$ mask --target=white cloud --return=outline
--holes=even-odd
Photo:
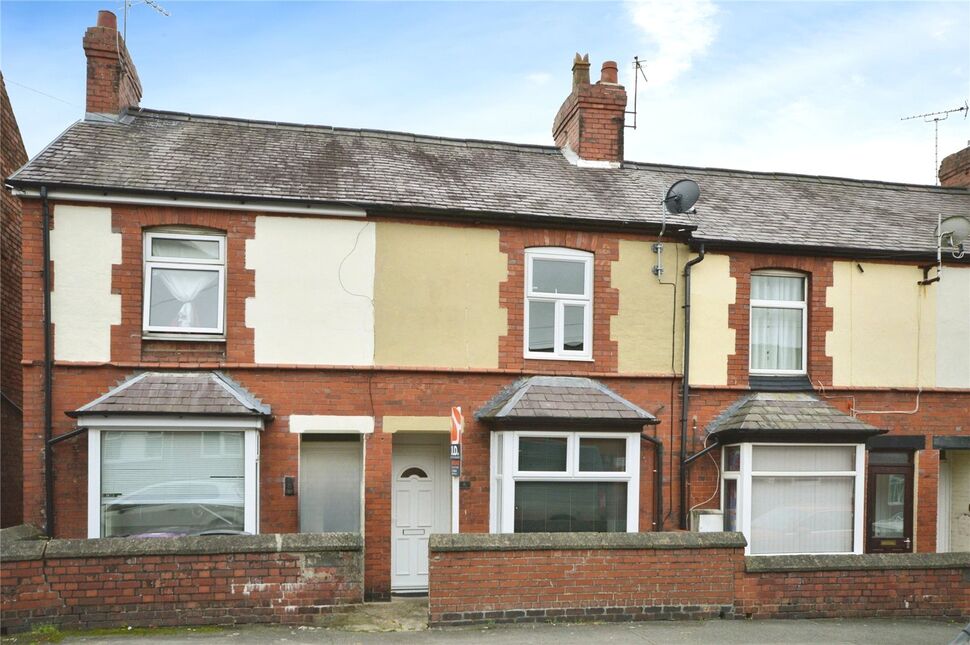
[[[711,0],[686,0],[675,2],[659,0],[628,1],[627,9],[633,22],[654,49],[646,56],[648,80],[658,86],[669,82],[690,69],[695,57],[702,55],[714,41],[718,30],[716,18],[718,10]]]
[[[545,85],[552,79],[552,75],[548,73],[544,72],[534,72],[526,75],[526,80],[533,84],[538,85]]]

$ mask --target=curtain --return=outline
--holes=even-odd
[[[787,276],[753,275],[751,282],[751,300],[772,300],[798,302],[804,301],[804,290],[805,282],[804,278],[797,276]]]
[[[171,326],[182,327],[199,327],[197,308],[195,301],[203,291],[215,285],[218,281],[218,272],[212,271],[158,269],[153,269],[153,279],[158,278],[168,290],[172,296],[182,304]],[[216,326],[214,324],[205,326]]]
[[[751,311],[751,365],[752,369],[775,370],[802,370],[802,334],[803,311],[799,309],[788,309],[761,307],[753,307]]]
[[[853,513],[854,477],[810,477],[756,477],[752,478],[751,521],[751,554],[852,552],[853,547]]]

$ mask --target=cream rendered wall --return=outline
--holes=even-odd
[[[109,362],[111,358],[111,326],[121,323],[121,295],[111,293],[112,265],[121,263],[121,235],[112,232],[111,208],[56,205],[54,209],[54,227],[51,232],[51,256],[54,268],[54,288],[51,295],[52,320],[54,324],[54,356],[56,360]]]
[[[377,228],[377,274],[379,278],[375,287],[376,363],[382,365],[454,367],[498,367],[499,338],[507,334],[507,311],[499,305],[499,284],[507,279],[507,256],[499,250],[499,234],[497,230],[381,222]]]
[[[970,551],[970,451],[952,450],[946,452],[950,467],[950,485],[951,495],[950,518],[950,551]]]
[[[932,387],[936,380],[937,291],[935,285],[918,286],[923,274],[919,267],[859,262],[863,269],[860,273],[854,260],[833,263],[834,283],[827,291],[827,305],[833,308],[834,319],[833,328],[826,336],[826,354],[833,358],[833,384],[837,386]]]
[[[617,342],[619,372],[680,373],[682,366],[683,308],[682,270],[689,253],[686,245],[666,244],[663,255],[665,271],[661,282],[650,271],[656,263],[656,254],[652,251],[650,242],[620,240],[619,257],[611,266],[611,286],[619,291],[619,311],[611,320],[611,338]],[[676,284],[676,304],[674,300],[675,289],[672,284]],[[672,328],[673,317],[677,322]]]
[[[693,267],[691,290],[691,340],[690,379],[691,385],[726,385],[728,381],[728,356],[735,354],[735,330],[729,328],[728,317],[729,305],[736,303],[736,280],[730,276],[730,259],[727,255],[707,254],[704,260]]]
[[[936,283],[937,295],[937,321],[936,386],[941,387],[970,388],[970,268],[945,267],[941,281]]]
[[[374,336],[373,296],[375,256],[375,223],[350,220],[272,216],[258,216],[255,225],[255,238],[246,243],[246,267],[255,271],[255,296],[246,301],[246,325],[254,329],[254,354],[257,363],[373,365]]]

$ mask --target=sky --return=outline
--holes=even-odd
[[[970,2],[715,2],[708,0],[670,2],[196,2],[157,0],[172,15],[162,16],[140,0],[133,0],[127,24],[127,43],[143,85],[142,107],[204,114],[552,145],[551,121],[570,90],[573,54],[589,53],[594,81],[604,60],[617,60],[633,106],[633,56],[644,60],[647,83],[639,82],[637,129],[626,129],[626,159],[644,162],[846,177],[926,184],[935,182],[934,123],[900,118],[962,107],[970,96]],[[29,155],[33,155],[84,114],[85,62],[81,41],[85,29],[95,23],[98,8],[122,12],[122,1],[56,2],[0,0],[0,64]],[[939,159],[969,145],[970,123],[962,111],[939,123]]]

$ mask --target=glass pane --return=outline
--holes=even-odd
[[[900,465],[909,463],[909,453],[905,452],[887,451],[871,451],[869,454],[869,463],[872,465]]]
[[[180,535],[212,530],[244,530],[244,459],[241,451],[243,432],[102,432],[102,533],[103,537],[142,536],[147,534]],[[225,442],[220,435],[232,436]]]
[[[571,351],[583,351],[584,347],[585,306],[566,305],[564,308],[564,349]]]
[[[299,493],[300,531],[305,532],[346,532],[359,533],[361,529],[362,465],[362,447],[360,439],[323,442],[308,440],[305,434],[300,446],[300,480]]]
[[[580,438],[580,457],[579,470],[585,472],[626,472],[626,440],[618,438]]]
[[[902,474],[889,474],[882,473],[869,476],[875,477],[875,496],[872,521],[872,536],[882,538],[904,538],[904,509],[906,493],[905,487],[906,477]]]
[[[724,502],[723,517],[724,531],[738,531],[737,510],[737,500],[738,480],[734,479],[726,479],[724,482]]]
[[[154,327],[169,327],[217,329],[219,313],[219,273],[213,270],[203,270],[151,268],[151,296],[149,318],[149,324]]]
[[[622,532],[626,530],[626,516],[627,484],[620,482],[515,482],[515,495],[514,532]]]
[[[567,471],[567,439],[563,437],[519,437],[518,467],[520,471],[563,472]]]
[[[533,292],[576,295],[585,295],[585,262],[541,259],[533,259],[532,264],[532,283],[531,288]]]
[[[751,520],[751,552],[757,554],[852,552],[853,546],[854,477],[754,477],[752,481]]]
[[[802,333],[803,309],[780,309],[756,307],[751,309],[751,368],[767,370],[802,370]]]
[[[773,300],[799,302],[804,301],[805,279],[801,277],[787,276],[753,275],[751,281],[751,300]]]
[[[855,447],[851,446],[757,446],[753,446],[753,471],[758,472],[814,472],[855,471]]]
[[[528,344],[530,352],[554,352],[554,336],[555,302],[529,301],[529,317]]]
[[[725,471],[740,471],[740,467],[741,455],[740,446],[726,446],[724,450],[723,467]]]
[[[220,259],[219,240],[208,241],[161,238],[152,238],[151,245],[151,253],[153,257],[218,260]]]

